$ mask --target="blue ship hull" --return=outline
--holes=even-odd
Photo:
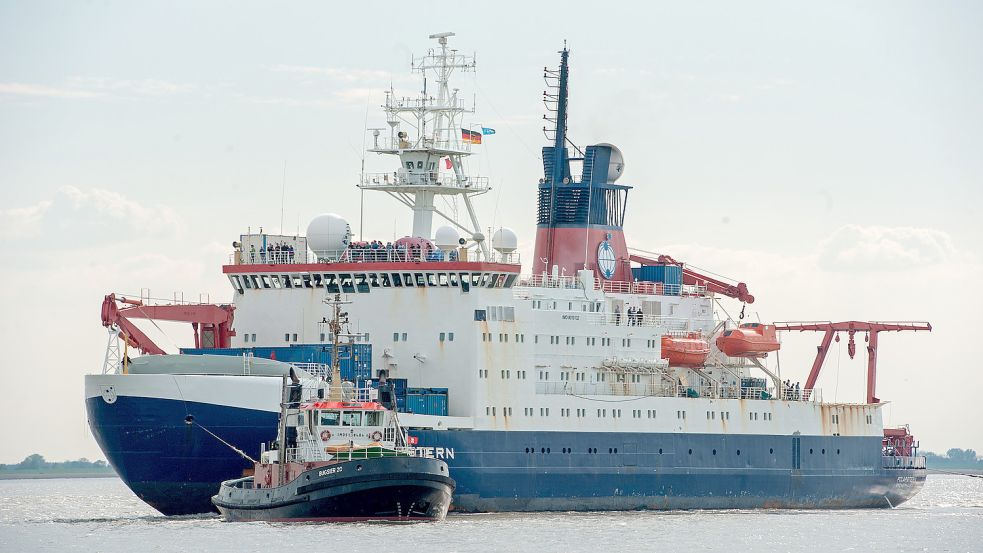
[[[914,468],[883,468],[880,441],[877,437],[799,436],[673,433],[646,434],[573,432],[412,431],[424,453],[445,460],[456,483],[453,511],[510,511],[758,508],[861,508],[897,506],[916,494],[925,482],[926,470]],[[277,413],[184,401],[121,396],[111,405],[96,397],[86,400],[90,428],[113,467],[136,495],[167,516],[214,511],[210,501],[222,481],[242,477],[252,464],[200,428],[207,429],[256,458],[261,443],[276,439]]]

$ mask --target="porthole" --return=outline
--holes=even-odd
[[[821,454],[825,455],[825,449],[824,447],[821,451]]]
[[[616,454],[618,453],[618,449],[616,448],[614,448],[614,453]]]
[[[550,448],[547,448],[546,451],[546,453],[550,453]]]
[[[809,453],[812,454],[813,454],[813,450],[814,449],[810,448]]]
[[[660,455],[663,454],[663,450],[661,447],[658,451],[658,452]]]
[[[837,449],[836,452],[838,456],[840,453],[840,449]]]
[[[541,448],[541,453],[544,454],[545,454],[546,451],[545,448]]]
[[[712,449],[712,455],[716,455],[717,451],[716,453],[716,449]]]
[[[688,450],[688,454],[692,455],[693,451],[694,450],[690,449]]]
[[[773,448],[770,448],[769,451],[770,454],[773,454],[774,452]]]
[[[736,452],[737,456],[740,456],[741,455],[741,451],[738,449]]]

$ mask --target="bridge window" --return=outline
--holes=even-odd
[[[390,277],[388,273],[381,273],[379,276],[379,281],[382,287],[390,287],[392,286]]]
[[[321,288],[322,286],[322,276],[319,274],[313,274],[312,276],[313,282],[313,286],[317,288]]]
[[[443,287],[447,287],[449,284],[449,279],[447,274],[443,273],[439,273],[437,276],[439,285]]]
[[[435,274],[433,273],[428,273],[426,274],[427,280],[427,284],[430,286],[436,286],[438,285]]]
[[[401,279],[400,274],[394,272],[391,276],[392,283],[394,287],[402,287],[403,283]]]
[[[414,274],[415,280],[415,285],[419,287],[423,287],[427,285],[424,279],[424,274],[422,273],[416,273]]]
[[[378,276],[376,273],[369,273],[368,276],[368,280],[371,287],[380,287],[380,284]]]
[[[332,274],[323,274],[323,282],[327,293],[338,293],[340,289],[336,275]],[[289,288],[289,281],[287,286]]]
[[[367,293],[370,291],[368,282],[365,274],[355,274],[354,279],[355,285],[359,293]]]
[[[450,285],[456,287],[458,286],[458,277],[457,273],[450,273],[447,275],[447,279]],[[444,277],[443,273],[441,276]]]
[[[320,411],[319,424],[322,426],[338,426],[340,422],[340,411],[335,411],[323,410]]]
[[[470,282],[469,278],[468,273],[460,273],[460,284],[462,292],[470,292]]]
[[[346,411],[342,413],[341,421],[343,426],[361,426],[362,422],[362,413],[358,411]]]
[[[413,281],[412,274],[410,273],[402,273],[403,281],[404,286],[410,287],[413,286]]]
[[[355,291],[353,280],[351,274],[341,274],[338,276],[342,292],[347,293],[354,293]]]

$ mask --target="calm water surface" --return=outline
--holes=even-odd
[[[130,552],[179,551],[282,552],[286,551],[399,552],[453,551],[458,552],[512,551],[560,552],[657,551],[807,551],[811,553],[830,551],[888,552],[903,551],[934,551],[983,552],[983,479],[952,476],[932,476],[917,498],[893,510],[794,511],[722,511],[457,515],[437,524],[304,524],[226,523],[216,516],[166,518],[141,502],[116,478],[0,481],[0,552],[68,551]]]

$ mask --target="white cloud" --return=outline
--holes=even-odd
[[[9,237],[18,237],[35,235],[45,214],[51,206],[53,202],[49,200],[43,200],[34,205],[25,207],[0,210],[0,238]]]
[[[7,82],[5,83],[0,83],[0,94],[20,96],[48,97],[57,98],[96,98],[104,95],[100,92],[70,88],[61,88],[44,85],[25,83]]]
[[[955,257],[957,253],[950,236],[945,232],[929,228],[845,225],[839,228],[821,244],[818,256],[818,265],[825,270],[836,272],[856,271],[860,272],[891,271],[903,270],[945,262]]]
[[[84,190],[70,185],[59,188],[52,198],[43,200],[33,205],[0,211],[0,239],[26,237],[57,238],[61,241],[77,245],[84,239],[86,230],[98,229],[103,240],[108,236],[123,238],[152,235],[172,235],[182,227],[180,219],[170,207],[161,205],[145,206],[116,192],[98,188]],[[46,246],[58,247],[52,243],[45,243]]]
[[[145,96],[164,96],[193,93],[199,89],[198,85],[187,83],[178,83],[157,79],[115,79],[95,77],[71,77],[68,82],[73,89],[85,90],[97,95],[114,94]]]

